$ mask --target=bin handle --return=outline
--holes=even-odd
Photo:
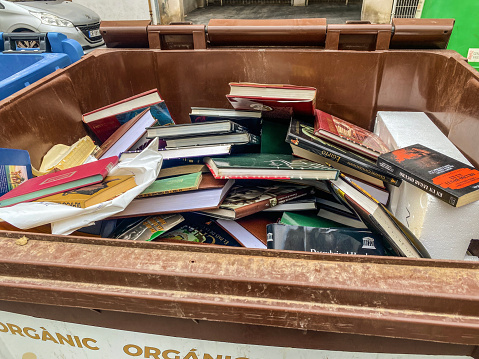
[[[47,52],[47,48],[46,33],[3,33],[3,53],[40,53]],[[38,48],[20,48],[16,45],[20,41],[36,41],[40,44]]]

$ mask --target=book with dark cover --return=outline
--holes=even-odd
[[[201,243],[210,244],[222,245],[236,247],[242,247],[242,245],[232,236],[212,219],[207,216],[197,214],[185,213],[184,215],[185,221],[176,229],[167,232],[155,238],[155,241],[159,241],[178,240]]]
[[[337,117],[319,110],[315,110],[314,134],[319,137],[355,152],[376,160],[379,155],[390,151],[390,150],[379,137],[379,136],[369,131]]]
[[[263,120],[262,129],[261,142],[261,146],[260,153],[285,154],[292,155],[292,150],[290,145],[281,139],[285,139],[288,133],[289,123],[285,123],[272,120]]]
[[[286,141],[294,145],[313,153],[329,159],[333,162],[337,162],[351,168],[396,186],[400,186],[400,180],[394,178],[391,174],[377,166],[376,163],[364,157],[323,140],[314,134],[314,128],[306,123],[297,119],[293,119],[290,124]]]
[[[200,136],[166,139],[166,148],[168,149],[185,147],[198,146],[217,145],[221,144],[242,145],[260,145],[260,137],[249,133],[227,133],[229,134],[215,135]]]
[[[33,177],[30,157],[28,151],[16,149],[2,148],[0,150],[0,196],[1,196],[12,190],[29,179]]]
[[[87,113],[82,116],[83,121],[92,131],[98,138],[102,142],[106,141],[119,127],[135,117],[142,112],[149,108],[158,125],[173,124],[174,122],[168,110],[157,89],[153,89],[145,92],[114,103]]]
[[[473,167],[463,163],[420,144],[416,144],[381,155],[378,159],[377,164],[394,175],[455,207],[459,207],[475,201],[479,199],[479,171]]]
[[[172,229],[184,221],[184,217],[179,214],[166,214],[164,215],[150,216],[146,218],[140,218],[136,221],[131,222],[127,221],[117,229],[112,237],[118,239],[145,241],[150,241]]]
[[[10,206],[22,202],[32,201],[36,199],[46,197],[50,195],[101,182],[107,176],[109,172],[118,162],[118,157],[114,156],[56,172],[33,178],[26,181],[17,187],[8,192],[0,198],[0,207]]]
[[[307,186],[290,185],[267,181],[245,181],[240,184],[236,184],[231,190],[218,208],[203,211],[201,212],[215,217],[229,219],[238,219],[261,211],[293,199],[299,198],[310,194],[311,188]]]
[[[284,119],[289,120],[293,114],[297,116],[313,116],[316,102],[316,89],[311,87],[289,85],[261,84],[249,83],[230,83],[230,93],[227,97],[233,107],[238,110],[261,110],[263,113],[263,118],[278,119]]]
[[[180,160],[176,163],[170,162],[172,166],[193,163],[203,163],[202,159],[206,156],[218,156],[230,154],[232,146],[233,145],[227,144],[227,145],[221,144],[217,145],[194,146],[168,149],[159,149],[159,152],[162,156],[164,161],[169,161]],[[140,154],[142,150],[136,150],[134,151],[126,151],[120,154],[120,160],[124,160],[130,158],[134,158]],[[199,161],[187,161],[188,158],[193,160],[200,159]]]
[[[382,244],[380,236],[366,230],[351,228],[325,228],[298,226],[279,224],[268,224],[267,229],[268,237],[267,248],[272,249],[302,251],[310,252],[333,253],[360,255],[375,255],[382,256],[387,254]]]
[[[344,227],[344,225],[332,221],[324,218],[319,217],[316,215],[316,211],[300,213],[284,211],[281,218],[280,223],[288,225],[301,226],[311,227],[326,228]]]
[[[147,138],[153,138],[157,137],[162,139],[190,137],[206,135],[217,135],[231,133],[244,133],[248,132],[247,128],[240,125],[235,122],[228,120],[220,120],[216,121],[192,123],[178,124],[166,126],[155,126],[146,128],[147,134]]]
[[[206,108],[192,107],[191,112],[189,115],[192,123],[211,122],[211,121],[230,120],[246,128],[248,132],[257,136],[260,136],[262,131],[262,124],[261,111],[237,111],[233,109],[211,108]]]
[[[259,179],[308,179],[317,180],[336,179],[338,175],[339,171],[331,167],[310,161],[296,158],[290,155],[271,154],[260,153],[262,154],[243,154],[221,158],[212,158],[208,157],[203,159],[215,178]]]
[[[344,175],[340,175],[338,180],[329,182],[331,186],[331,192],[337,196],[338,200],[342,202],[352,210],[372,232],[379,234],[383,237],[383,243],[388,249],[401,256],[416,258],[430,258],[429,253],[419,240],[415,237],[413,233],[398,220],[386,208]]]

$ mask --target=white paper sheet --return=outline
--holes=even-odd
[[[113,176],[120,175],[134,175],[137,186],[112,200],[108,201],[83,209],[55,203],[39,202],[31,202],[21,203],[10,207],[0,208],[0,218],[5,221],[21,229],[27,229],[42,225],[52,223],[52,234],[67,235],[80,228],[91,225],[96,221],[99,221],[124,210],[132,200],[152,183],[157,177],[161,167],[162,161],[162,157],[158,150],[158,140],[155,139],[151,144],[136,157],[131,159],[126,159],[113,168],[109,174]]]

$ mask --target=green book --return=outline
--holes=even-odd
[[[195,173],[156,180],[138,196],[139,198],[146,197],[157,196],[171,193],[194,190],[197,190],[201,182],[202,176],[202,172]]]
[[[331,167],[307,160],[294,157],[290,155],[256,153],[252,154],[242,154],[220,158],[213,158],[207,157],[204,161],[216,179],[300,179],[309,180],[333,180],[337,179],[339,171]]]
[[[289,123],[286,124],[276,121],[263,120],[261,136],[261,153],[278,154],[286,154],[291,155],[292,151],[291,146],[286,142],[282,140],[286,138],[288,133]]]
[[[346,227],[346,226],[330,220],[323,218],[319,217],[316,215],[309,215],[301,214],[293,212],[284,212],[282,217],[280,223],[288,225],[301,226],[309,227],[326,228],[335,228]]]

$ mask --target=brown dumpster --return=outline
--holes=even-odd
[[[223,359],[258,358],[399,358],[399,354],[479,358],[479,263],[291,252],[174,244],[143,243],[106,239],[17,232],[9,228],[0,233],[0,358],[7,358],[219,358]],[[106,49],[94,51],[72,66],[56,72],[0,103],[0,146],[28,150],[36,167],[49,147],[58,143],[71,144],[86,134],[81,121],[81,114],[152,88],[158,88],[177,123],[187,122],[191,106],[228,107],[229,82],[286,83],[317,87],[317,101],[325,110],[371,130],[377,110],[425,111],[438,126],[475,165],[479,165],[479,152],[475,139],[479,122],[479,74],[456,52],[444,50],[326,50],[319,48],[232,48],[208,47],[204,49],[169,50],[153,49]]]

